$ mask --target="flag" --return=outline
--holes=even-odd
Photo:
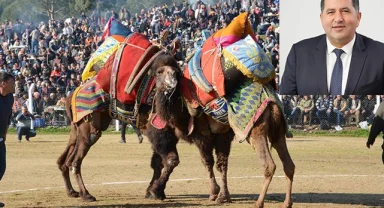
[[[119,35],[125,37],[132,33],[130,29],[124,25],[119,21],[116,19],[112,17],[111,17],[105,27],[104,30],[102,37],[103,40],[107,37],[114,35]]]

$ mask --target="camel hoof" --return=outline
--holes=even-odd
[[[231,203],[231,201],[230,196],[228,192],[226,193],[224,193],[220,192],[216,200],[216,203],[219,204],[227,203]]]
[[[217,194],[210,194],[209,199],[209,201],[215,201],[217,198],[218,197]]]
[[[220,192],[220,187],[216,184],[211,192],[210,197],[209,195],[209,200],[211,201],[215,201],[217,199],[218,195]]]
[[[85,194],[87,195],[82,196],[82,200],[86,202],[92,202],[96,201],[96,198],[89,194]]]
[[[141,144],[143,141],[143,137],[140,135],[138,138],[139,143]]]
[[[67,193],[68,197],[74,198],[78,198],[80,196],[79,193],[79,192],[72,190]]]
[[[262,202],[263,203],[256,202],[254,208],[263,208],[264,207],[264,203]]]
[[[286,203],[285,201],[284,204],[280,207],[283,208],[292,208],[293,203],[292,202],[288,202]]]
[[[70,172],[75,175],[76,173],[76,168],[73,166],[70,167]]]
[[[162,193],[156,193],[152,191],[150,191],[150,194],[149,199],[162,200],[166,199],[165,193],[164,192]]]

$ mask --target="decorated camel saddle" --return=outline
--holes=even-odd
[[[231,124],[238,140],[243,141],[247,138],[253,126],[258,120],[270,102],[274,102],[281,105],[273,86],[268,83],[274,80],[275,72],[273,67],[268,57],[263,50],[257,45],[255,36],[247,17],[248,13],[242,13],[232,21],[228,27],[222,29],[206,40],[201,49],[196,52],[189,62],[184,71],[182,82],[182,89],[185,100],[197,113],[199,108],[205,113],[210,115],[218,121],[224,124]]]
[[[152,45],[146,37],[139,33],[131,33],[128,28],[124,27],[117,21],[112,19],[110,31],[114,31],[114,33],[107,37],[103,43],[92,56],[85,69],[82,75],[82,79],[86,81],[85,84],[77,88],[74,93],[72,103],[75,108],[71,110],[74,117],[74,122],[77,122],[94,111],[103,110],[109,110],[111,116],[130,123],[135,123],[138,111],[141,104],[151,105],[154,95],[155,80],[147,72],[155,57],[161,53],[159,46]],[[124,108],[118,106],[116,101],[128,107]],[[120,27],[116,31],[116,25]],[[121,35],[127,35],[125,38]]]

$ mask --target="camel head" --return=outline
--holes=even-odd
[[[152,65],[152,73],[155,77],[156,81],[156,88],[158,93],[160,92],[166,95],[172,94],[175,90],[178,83],[179,78],[181,74],[181,71],[177,63],[177,62],[173,56],[166,54],[161,54],[155,59],[153,64]]]

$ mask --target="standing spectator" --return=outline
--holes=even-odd
[[[36,28],[31,32],[30,37],[31,35],[31,50],[32,54],[37,55],[38,53],[38,49],[40,34],[40,32],[38,28]]]
[[[5,172],[6,168],[6,146],[5,144],[7,131],[9,126],[12,113],[12,107],[14,100],[12,95],[14,92],[14,77],[8,73],[0,72],[0,180],[1,180]],[[0,206],[4,207],[4,203],[0,202]]]
[[[29,138],[36,136],[36,132],[32,129],[31,128],[31,123],[33,122],[34,118],[34,116],[29,112],[27,107],[25,106],[23,106],[20,113],[18,114],[16,118],[17,124],[17,130],[18,142],[21,142],[23,134],[24,135],[26,136],[25,140],[29,142],[30,141]]]

